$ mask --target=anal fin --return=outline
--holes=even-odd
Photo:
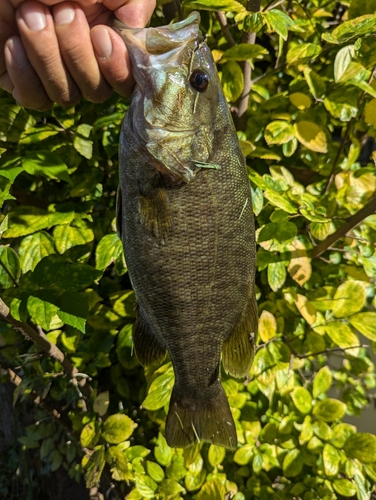
[[[136,354],[139,361],[143,366],[148,366],[152,364],[156,364],[162,362],[166,355],[167,351],[159,342],[152,330],[151,326],[140,308],[137,306],[138,312],[136,322],[133,334],[133,341]]]
[[[250,298],[248,304],[229,338],[224,342],[222,350],[222,362],[225,372],[237,378],[241,378],[247,376],[249,372],[254,356],[257,337],[258,321],[257,303],[253,292]]]

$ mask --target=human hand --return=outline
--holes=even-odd
[[[12,93],[15,99],[23,106],[39,110],[45,110],[51,108],[54,102],[63,105],[72,105],[78,102],[81,96],[93,102],[102,102],[109,97],[113,89],[120,94],[126,96],[130,94],[134,82],[130,70],[130,63],[125,45],[120,36],[106,25],[113,13],[122,23],[132,27],[144,27],[151,16],[156,4],[156,0],[75,0],[71,1],[59,0],[0,0],[0,87]]]

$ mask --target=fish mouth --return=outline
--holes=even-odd
[[[151,28],[128,28],[117,21],[113,22],[113,27],[120,35],[123,39],[128,50],[137,82],[137,67],[142,67],[159,66],[165,68],[168,66],[176,66],[181,64],[183,57],[186,52],[187,44],[192,44],[192,50],[194,49],[196,41],[202,41],[203,37],[199,29],[200,15],[198,12],[193,12],[184,20],[167,26]],[[153,56],[159,56],[154,59]]]

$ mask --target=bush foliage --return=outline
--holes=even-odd
[[[102,475],[113,479],[115,498],[198,499],[312,499],[371,498],[376,480],[376,435],[361,432],[344,421],[346,415],[359,415],[372,400],[376,369],[369,356],[376,347],[376,240],[375,189],[376,81],[373,76],[376,62],[376,1],[295,0],[291,1],[184,0],[183,15],[194,9],[201,11],[203,31],[216,61],[226,97],[232,107],[248,166],[257,223],[257,290],[260,318],[259,344],[249,378],[245,382],[221,376],[236,424],[239,444],[235,453],[202,442],[186,450],[169,448],[164,437],[164,424],[173,382],[171,362],[144,371],[132,351],[132,328],[135,320],[134,299],[114,221],[118,168],[117,150],[121,122],[128,104],[115,95],[102,105],[83,102],[74,108],[55,107],[45,114],[20,108],[5,91],[0,94],[0,157],[1,218],[0,275],[1,297],[0,352],[2,380],[13,379],[18,410],[25,401],[35,401],[34,424],[25,427],[13,452],[21,456],[37,448],[46,474],[62,467],[77,479],[84,475],[88,489],[99,482]],[[164,1],[160,2],[152,21],[154,25],[166,24]],[[0,496],[9,497],[11,484],[0,474]],[[242,98],[246,72],[251,72],[252,88]],[[247,112],[240,117],[241,102],[246,102]],[[338,400],[327,393],[337,387]]]

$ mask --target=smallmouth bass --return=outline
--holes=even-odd
[[[220,381],[221,352],[224,371],[236,377],[246,377],[252,363],[257,332],[257,307],[254,290],[255,238],[250,187],[244,159],[210,51],[199,29],[199,14],[194,12],[186,20],[164,27],[140,29],[118,29],[128,49],[136,82],[129,110],[123,122],[119,150],[120,178],[118,208],[118,223],[130,276],[135,291],[138,313],[133,338],[135,350],[140,363],[145,366],[162,361],[168,350],[174,367],[175,381],[166,423],[166,440],[171,447],[184,447],[200,440],[235,449],[237,442],[236,430],[227,399]]]

